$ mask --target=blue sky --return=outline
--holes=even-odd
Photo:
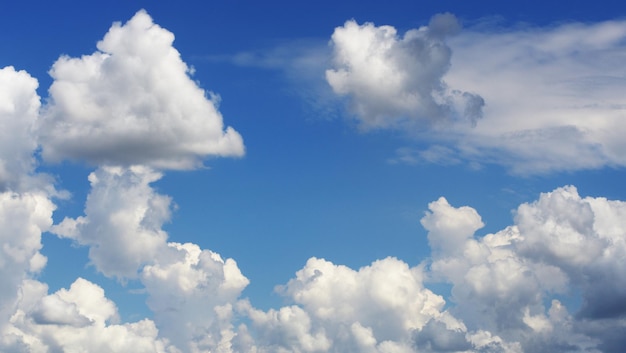
[[[0,350],[11,352],[95,351],[99,352],[618,352],[626,343],[626,281],[626,191],[621,187],[626,163],[625,82],[626,34],[625,7],[616,1],[576,2],[440,2],[426,5],[408,1],[369,2],[262,3],[243,1],[167,3],[117,2],[98,4],[65,1],[16,3],[5,6],[0,23],[0,239],[0,302]]]

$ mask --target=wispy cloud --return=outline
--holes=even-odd
[[[469,159],[489,161],[507,166],[512,172],[522,174],[546,173],[556,171],[600,168],[626,165],[624,154],[626,146],[621,138],[626,128],[623,117],[626,107],[626,101],[621,93],[626,87],[626,71],[621,63],[626,57],[626,21],[608,21],[594,24],[575,23],[545,28],[529,28],[465,30],[448,42],[453,52],[450,70],[444,79],[453,86],[478,92],[485,100],[484,118],[474,129],[458,128],[449,136],[442,132],[441,137],[459,148],[462,155]]]

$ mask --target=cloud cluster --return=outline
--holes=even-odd
[[[141,237],[116,238],[115,233],[123,229],[136,230],[139,224],[159,225],[166,218],[163,209],[169,207],[169,198],[157,194],[149,185],[158,175],[139,169],[106,168],[95,172],[89,178],[108,185],[95,185],[89,199],[108,205],[99,188],[107,188],[122,209],[128,205],[144,205],[138,216],[120,223],[117,230],[96,234],[85,245],[96,248],[106,240],[136,249],[145,249],[151,259],[139,252],[127,256],[147,259],[126,274],[137,277],[145,287],[154,319],[120,324],[115,306],[97,285],[80,278],[69,288],[48,295],[46,285],[22,276],[9,285],[19,288],[19,297],[7,298],[15,303],[2,328],[2,348],[35,351],[81,349],[97,352],[126,350],[168,352],[475,352],[619,352],[626,329],[626,314],[620,305],[626,298],[623,288],[626,246],[623,235],[626,231],[626,202],[596,198],[581,198],[574,187],[564,187],[542,195],[535,202],[521,205],[517,210],[514,224],[496,233],[479,236],[475,234],[483,225],[480,215],[470,207],[453,207],[443,197],[431,203],[422,221],[432,248],[432,261],[412,267],[397,258],[388,257],[356,270],[314,257],[279,291],[291,304],[266,311],[255,308],[249,300],[239,298],[248,283],[234,261],[192,244],[175,243],[156,237],[153,246],[139,246],[146,241]],[[119,208],[105,208],[100,215],[86,214],[80,223],[106,229]],[[450,302],[427,287],[438,280],[452,284]],[[570,307],[557,297],[573,292],[582,295],[582,308]],[[46,208],[34,238],[50,225],[51,208]],[[22,260],[24,274],[43,266],[27,267]],[[101,272],[106,257],[93,265]],[[77,227],[74,234],[79,242],[83,228]],[[116,193],[129,195],[122,201]],[[122,272],[108,275],[124,276]]]
[[[44,159],[52,161],[68,159],[88,162],[95,165],[119,165],[126,166],[138,164],[164,169],[189,169],[198,167],[204,157],[211,156],[241,156],[245,152],[241,136],[231,127],[224,129],[221,113],[216,109],[220,98],[211,93],[209,97],[189,76],[190,68],[181,60],[179,52],[172,46],[174,35],[154,23],[146,11],[141,11],[125,24],[115,23],[97,46],[98,52],[78,58],[63,56],[54,63],[50,72],[54,81],[49,90],[50,101],[38,126]]]
[[[102,167],[89,175],[92,189],[88,196],[84,215],[76,218],[66,218],[60,223],[52,227],[51,232],[63,237],[72,239],[78,244],[89,247],[89,259],[96,270],[107,276],[125,280],[139,279],[148,296],[147,304],[154,313],[154,319],[163,336],[185,352],[199,352],[210,351],[220,346],[229,346],[233,336],[231,324],[232,305],[249,282],[232,259],[224,259],[218,254],[191,243],[182,244],[167,241],[167,234],[161,227],[169,219],[171,212],[171,198],[157,193],[150,184],[163,176],[146,167],[135,166],[130,168],[112,167]]]
[[[11,318],[9,324],[1,329],[0,346],[3,352],[85,352],[111,352],[180,353],[181,351],[170,345],[167,341],[158,337],[158,331],[154,323],[148,319],[132,323],[119,323],[117,308],[114,303],[104,296],[104,290],[97,285],[79,277],[68,289],[62,289],[52,294],[47,294],[47,285],[33,280],[25,280],[20,287],[21,297],[17,309]]]
[[[312,258],[282,289],[282,293],[293,301],[294,305],[264,312],[251,308],[245,302],[243,307],[251,321],[251,326],[257,334],[256,346],[243,351],[275,352],[346,352],[397,353],[423,351],[478,351],[492,347],[501,352],[517,352],[518,344],[506,344],[498,337],[483,331],[469,332],[463,323],[444,310],[445,299],[424,287],[423,267],[410,267],[402,261],[391,257],[376,261],[369,266],[355,270],[320,259]]]
[[[211,93],[209,97],[189,76],[189,69],[172,46],[174,35],[154,23],[145,11],[140,11],[124,25],[116,22],[99,45],[96,53],[78,58],[60,57],[50,72],[54,80],[43,107],[36,92],[38,82],[27,73],[7,66],[0,71],[0,214],[0,350],[7,352],[87,351],[92,352],[188,352],[213,351],[215,347],[228,347],[233,336],[228,309],[248,283],[232,259],[224,260],[217,254],[193,244],[170,243],[161,227],[171,216],[171,199],[154,191],[149,184],[163,177],[158,170],[196,168],[207,156],[241,156],[244,151],[241,136],[230,127],[224,129],[221,115],[217,110],[218,97]],[[140,280],[148,295],[148,305],[155,311],[155,321],[147,319],[132,323],[120,323],[115,304],[105,297],[102,287],[80,278],[69,287],[48,295],[47,285],[32,278],[45,267],[46,257],[40,253],[42,233],[47,231],[73,240],[76,244],[89,247],[89,260],[98,272],[123,281]],[[42,159],[49,161],[75,160],[100,166],[89,177],[92,189],[88,197],[83,216],[66,219],[53,226],[54,198],[64,195],[55,190],[52,179],[36,171],[40,147]]]
[[[326,79],[336,94],[348,97],[351,110],[363,129],[384,128],[412,128],[428,126],[432,123],[439,126],[442,121],[454,121],[464,118],[470,119],[473,126],[482,114],[483,99],[477,95],[452,89],[442,79],[450,66],[451,51],[444,41],[445,37],[457,33],[461,26],[452,14],[442,14],[434,17],[428,26],[407,31],[401,38],[393,26],[376,26],[371,23],[360,25],[353,20],[348,21],[341,27],[336,28],[331,39],[333,50],[333,68],[326,70]]]
[[[626,343],[623,338],[617,338],[612,332],[626,332],[626,315],[622,304],[626,299],[624,288],[624,261],[626,225],[623,221],[626,203],[598,198],[581,198],[574,187],[568,186],[541,195],[538,200],[530,204],[522,204],[517,211],[514,224],[494,234],[477,237],[473,233],[483,225],[475,210],[466,207],[454,208],[443,198],[429,205],[430,212],[422,219],[422,223],[429,232],[429,241],[433,249],[432,276],[452,283],[452,297],[455,307],[452,311],[470,327],[480,327],[499,333],[502,337],[520,342],[525,351],[594,351],[613,352]],[[583,303],[574,317],[554,295],[580,293]],[[552,298],[548,308],[545,301]]]

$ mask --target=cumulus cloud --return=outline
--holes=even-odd
[[[220,255],[208,250],[203,250],[195,244],[167,243],[169,254],[157,256],[153,264],[144,267],[140,278],[149,296],[147,304],[154,313],[156,322],[165,337],[169,337],[171,341],[186,352],[231,352],[232,340],[235,336],[233,324],[233,305],[249,282],[241,272],[233,259],[223,260]]]
[[[67,218],[52,228],[52,232],[62,237],[72,239],[79,244],[90,247],[89,256],[92,263],[99,271],[108,276],[116,276],[120,278],[134,278],[143,265],[153,260],[161,248],[165,247],[167,235],[160,227],[169,220],[171,199],[154,191],[149,184],[161,178],[161,174],[145,167],[136,166],[131,168],[111,167],[103,167],[90,174],[89,178],[92,189],[88,197],[85,208],[85,216],[75,218]]]
[[[50,230],[60,236],[72,239],[81,245],[89,246],[89,259],[96,269],[105,275],[123,280],[139,280],[146,290],[148,307],[154,312],[154,323],[161,333],[161,337],[165,337],[174,345],[185,352],[231,352],[232,339],[235,335],[232,309],[243,290],[249,283],[233,259],[223,259],[219,254],[190,243],[181,244],[167,241],[168,236],[161,226],[170,219],[171,199],[156,192],[149,184],[161,178],[161,174],[141,165],[127,168],[117,167],[102,167],[89,175],[92,189],[87,199],[84,216],[65,219]],[[41,323],[55,316],[54,311],[36,311],[37,317]],[[56,306],[57,310],[64,310],[69,313],[73,308]]]
[[[0,192],[8,189],[19,190],[29,189],[34,180],[33,174],[36,162],[33,154],[37,146],[36,136],[33,130],[39,114],[40,99],[36,92],[38,85],[37,80],[24,71],[16,71],[12,66],[0,69],[0,126],[3,126],[0,130]]]
[[[248,317],[255,340],[251,340],[243,351],[272,352],[359,352],[382,353],[411,353],[419,351],[460,351],[469,352],[490,350],[500,352],[519,352],[519,344],[506,342],[496,335],[485,331],[469,331],[464,324],[444,309],[445,301],[442,297],[425,288],[423,282],[425,275],[421,266],[411,267],[399,259],[388,257],[356,270],[321,259],[311,257],[302,270],[279,291],[294,304],[277,309],[271,309],[265,312],[254,308],[246,301],[240,302],[239,307]],[[238,330],[240,341],[248,331]]]
[[[50,99],[38,127],[43,158],[50,161],[71,160],[85,161],[97,165],[119,165],[126,166],[138,164],[167,169],[188,169],[197,167],[206,156],[241,156],[245,152],[241,136],[231,127],[224,129],[222,116],[217,109],[219,98],[212,93],[208,94],[189,77],[190,68],[182,61],[179,53],[172,45],[175,35],[155,24],[145,11],[140,11],[125,24],[115,23],[97,45],[98,49],[95,53],[77,58],[62,56],[53,65],[50,73],[54,81],[49,90]]]
[[[41,234],[48,230],[52,224],[52,213],[55,207],[47,197],[41,194],[31,193],[20,194],[13,192],[0,193],[0,304],[0,327],[14,311],[14,305],[19,293],[18,289],[22,281],[39,272],[43,269],[47,261],[46,257],[39,252],[42,248],[41,241]]]
[[[333,50],[333,68],[326,70],[326,80],[336,94],[348,97],[350,108],[363,129],[382,128],[411,128],[429,126],[426,122],[439,124],[443,121],[454,121],[464,118],[470,120],[472,126],[482,116],[481,112],[484,101],[480,96],[451,88],[442,79],[450,65],[451,51],[445,42],[445,38],[459,31],[460,25],[452,14],[442,14],[433,17],[428,27],[409,30],[401,38],[393,26],[376,26],[371,23],[360,25],[353,20],[348,21],[341,27],[336,28],[331,39]]]
[[[622,283],[626,283],[626,258],[626,203],[619,201],[611,201],[604,198],[580,198],[575,187],[571,186],[543,194],[537,202],[520,206],[517,213],[517,221],[520,231],[526,234],[524,243],[520,244],[519,251],[527,257],[561,268],[568,276],[573,283],[580,287],[584,300],[580,315],[587,318],[626,318],[626,289]]]
[[[509,341],[519,341],[525,351],[608,351],[625,342],[610,333],[601,333],[599,327],[615,332],[623,332],[626,328],[625,312],[622,304],[626,299],[624,288],[624,236],[626,229],[623,222],[624,202],[589,197],[581,198],[574,187],[568,186],[541,195],[536,202],[521,205],[517,210],[514,224],[496,233],[478,237],[474,234],[482,225],[476,211],[467,207],[455,208],[442,199],[432,203],[422,223],[429,232],[429,241],[433,249],[433,258],[430,267],[433,278],[440,278],[452,284],[453,312],[472,330],[485,329]],[[544,302],[555,294],[572,294],[578,292],[584,301],[574,316],[570,314],[568,308],[555,298],[546,309]]]
[[[3,255],[0,259],[1,290],[0,345],[3,351],[80,351],[109,352],[113,351],[178,352],[169,339],[186,352],[214,351],[229,352],[234,334],[230,309],[248,282],[232,259],[222,259],[220,255],[192,244],[169,243],[162,225],[169,220],[172,208],[170,197],[158,193],[149,185],[162,177],[158,169],[186,169],[198,167],[206,156],[241,156],[244,151],[242,139],[233,128],[224,128],[221,115],[217,109],[218,97],[201,89],[189,76],[190,70],[172,46],[173,34],[155,24],[145,11],[140,11],[124,25],[116,22],[98,45],[98,52],[78,58],[61,57],[49,71],[54,79],[46,105],[40,110],[40,100],[36,93],[37,81],[24,72],[8,67],[0,70],[0,121],[4,127],[0,141],[0,244]],[[123,281],[138,280],[145,285],[149,307],[155,311],[155,319],[119,325],[117,310],[98,285],[79,279],[69,288],[47,296],[47,286],[31,279],[47,262],[41,253],[41,233],[48,230],[89,248],[89,260],[98,272]],[[89,177],[91,188],[83,216],[65,219],[52,227],[53,204],[49,199],[51,185],[35,172],[38,142],[44,159],[50,161],[72,160],[85,161],[99,166]],[[163,327],[163,338],[158,333],[157,327]],[[42,180],[37,186],[31,181]]]
[[[67,289],[62,289],[53,294],[47,295],[47,285],[33,280],[25,281],[21,287],[23,296],[15,313],[11,318],[9,326],[4,327],[0,348],[10,352],[91,352],[100,353],[125,351],[171,353],[180,352],[165,340],[158,337],[158,331],[154,323],[147,319],[132,323],[118,324],[117,306],[105,296],[103,289],[92,282],[79,278]]]

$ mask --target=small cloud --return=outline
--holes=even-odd
[[[390,163],[395,164],[402,163],[412,165],[420,163],[430,163],[442,165],[456,165],[462,163],[460,156],[458,156],[458,152],[448,147],[440,145],[433,145],[425,149],[421,150],[406,147],[400,148],[395,151],[395,157],[389,159]]]

